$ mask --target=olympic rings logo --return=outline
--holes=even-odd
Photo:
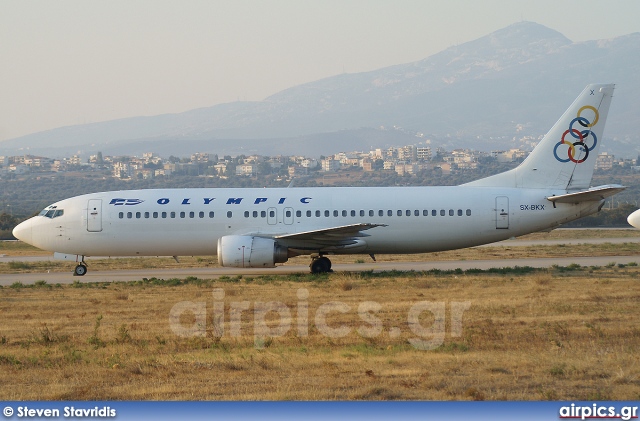
[[[560,162],[565,163],[570,161],[579,164],[585,162],[588,158],[589,154],[596,146],[598,141],[596,136],[590,128],[596,125],[599,119],[599,114],[597,109],[589,104],[580,108],[575,119],[570,121],[569,128],[563,134],[560,141],[554,146],[554,156]],[[567,158],[561,158],[558,154],[558,149],[563,145],[567,145]],[[583,111],[588,110],[594,111],[593,122],[582,116]],[[573,127],[576,123],[586,129],[581,131]],[[592,145],[587,147],[587,141],[590,136],[592,139]],[[584,157],[576,159],[580,152],[584,152]],[[572,138],[566,139],[569,134]],[[578,140],[572,142],[574,138]]]

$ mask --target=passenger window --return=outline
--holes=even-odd
[[[273,211],[269,211],[269,215],[271,218],[275,217],[275,211],[271,210]]]
[[[428,210],[423,210],[423,216],[429,216],[429,214]]]
[[[379,210],[378,214],[380,217],[384,216],[384,212],[383,210]]]
[[[150,218],[150,214],[149,212],[145,212],[144,215],[145,219],[146,219]]]
[[[458,211],[458,216],[462,216],[463,214],[463,212],[460,208]]]
[[[336,217],[338,217],[339,216],[339,212],[336,210],[333,211],[333,216]]]
[[[285,213],[285,216],[288,218],[290,218],[292,215],[291,211],[287,210]]]
[[[245,211],[244,213],[244,217],[247,218],[251,217],[250,216],[250,212],[249,211]]]
[[[450,209],[449,212],[449,216],[454,216],[454,212],[455,213],[453,209]]]
[[[306,211],[306,216],[309,217],[311,217],[312,216],[312,212],[309,210]]]
[[[167,212],[162,212],[162,218],[167,218]]]
[[[265,218],[266,216],[266,211],[261,211],[260,216],[262,217],[260,218]]]
[[[253,211],[252,216],[254,217],[252,218],[257,218],[259,214],[258,215],[258,211]]]
[[[172,212],[174,211],[170,212],[170,218],[176,218],[176,212]]]
[[[133,217],[133,216],[132,212],[127,212],[127,218],[130,219]]]
[[[434,208],[434,210],[432,210],[432,216],[437,216],[437,212]]]
[[[153,215],[152,215],[154,219],[157,218],[158,218],[158,212],[153,212]]]
[[[180,218],[184,218],[186,217],[186,213],[183,211],[181,212],[180,213]]]
[[[410,210],[406,210],[405,216],[406,215],[407,217],[411,216],[411,212]]]
[[[211,211],[209,213],[209,218],[214,218],[214,213],[215,212]]]
[[[369,216],[372,217],[374,216],[374,212],[373,210],[369,210]]]
[[[325,210],[325,217],[329,217],[330,216],[330,212],[329,210]]]
[[[136,219],[140,219],[142,215],[141,216],[141,212],[136,212]]]
[[[195,217],[195,213],[194,212],[190,212],[189,215],[190,218],[194,218]]]
[[[320,217],[321,215],[321,211],[317,210],[316,213],[316,217]]]
[[[397,216],[402,216],[402,211],[400,210],[397,211]]]
[[[123,219],[124,218],[124,214],[123,212],[119,212],[118,216],[119,216],[120,219]]]
[[[445,216],[446,215],[446,211],[444,210],[440,210],[440,214],[441,216]]]
[[[204,218],[205,216],[205,215],[204,211],[200,211],[199,214],[199,218]]]
[[[232,218],[232,211],[228,211],[227,214],[227,218]]]
[[[388,210],[387,212],[387,216],[393,216],[393,212],[392,210]]]
[[[469,216],[471,216],[471,210],[469,209],[466,210],[466,215]]]

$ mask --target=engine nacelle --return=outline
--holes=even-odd
[[[264,267],[275,267],[275,263],[285,263],[288,259],[288,248],[279,245],[274,239],[249,236],[231,235],[222,237],[218,240],[217,249],[218,262],[222,266],[229,267],[259,268]]]

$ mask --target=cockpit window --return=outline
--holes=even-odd
[[[61,209],[57,209],[56,210],[57,206],[51,206],[53,207],[48,207],[43,210],[39,213],[39,216],[43,216],[52,219],[63,215],[65,210]]]

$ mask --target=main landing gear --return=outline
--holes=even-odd
[[[322,255],[317,256],[312,256],[312,260],[310,266],[310,271],[315,274],[319,273],[323,273],[332,272],[331,265],[332,267],[331,261],[326,257]]]
[[[84,276],[87,272],[88,271],[87,266],[84,260],[84,256],[82,256],[82,259],[80,263],[75,267],[73,275],[76,276]]]

